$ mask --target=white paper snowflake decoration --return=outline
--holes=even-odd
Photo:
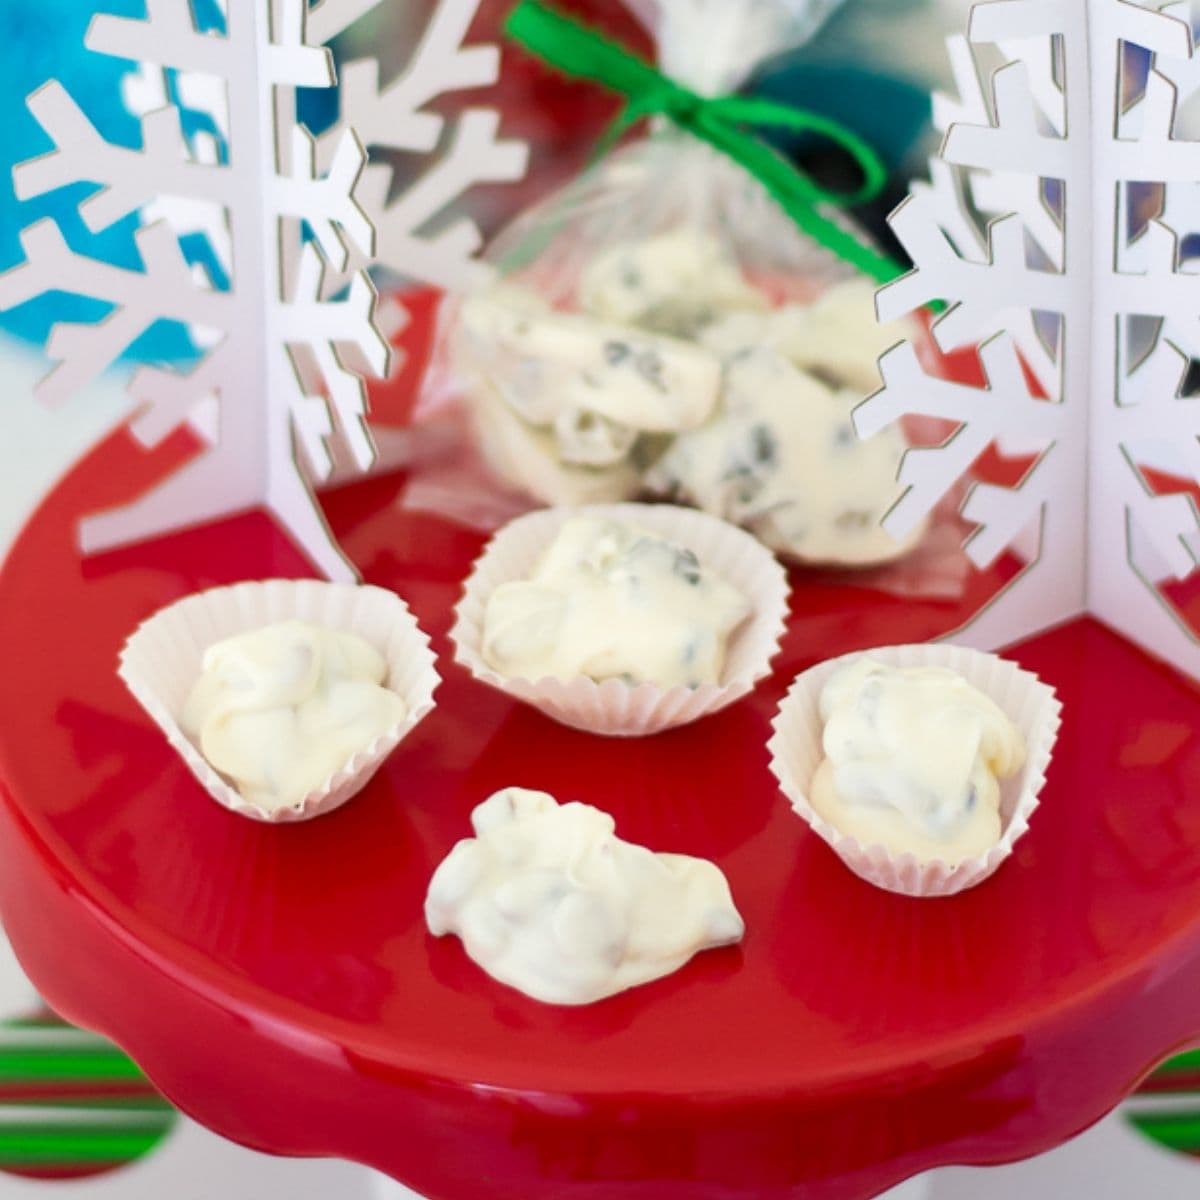
[[[97,231],[138,210],[173,200],[135,234],[142,270],[122,269],[71,251],[54,222],[41,221],[22,232],[25,262],[0,278],[0,309],[61,288],[110,303],[112,314],[94,325],[58,325],[52,331],[47,351],[58,364],[38,389],[44,403],[61,403],[104,371],[159,319],[211,332],[205,357],[185,373],[151,366],[135,372],[129,388],[137,407],[130,429],[148,447],[159,443],[207,403],[217,408],[216,440],[178,471],[125,507],[86,519],[80,535],[85,551],[106,549],[260,505],[273,513],[320,571],[334,579],[353,578],[353,570],[334,542],[308,487],[331,473],[330,441],[341,436],[360,470],[373,460],[363,382],[352,366],[384,374],[390,349],[373,322],[375,294],[365,273],[351,270],[351,256],[370,257],[374,233],[354,194],[366,155],[350,131],[339,136],[326,173],[316,172],[314,141],[295,120],[291,89],[334,85],[330,54],[306,36],[306,0],[239,0],[229,5],[224,33],[200,32],[184,0],[147,0],[145,19],[97,14],[85,40],[91,50],[174,71],[210,98],[222,91],[228,138],[223,155],[206,151],[184,137],[177,108],[167,104],[142,118],[143,146],[137,151],[106,142],[60,84],[52,81],[30,98],[30,109],[56,146],[49,154],[15,168],[18,196],[38,196],[84,179],[104,186],[79,206],[87,227]],[[216,207],[227,230],[231,283],[226,291],[188,265],[180,249],[184,212],[212,212]],[[348,272],[345,298],[328,300],[322,282],[328,270]],[[315,238],[304,246],[283,236],[285,228],[303,220]],[[142,86],[153,89],[153,75],[143,69]]]
[[[934,176],[893,215],[893,227],[915,263],[914,271],[879,293],[880,317],[892,320],[934,299],[950,305],[932,329],[942,350],[980,344],[986,388],[930,378],[909,344],[892,349],[880,363],[885,387],[859,407],[855,422],[864,436],[907,413],[953,420],[958,430],[940,446],[912,450],[901,468],[906,492],[884,523],[897,537],[908,531],[965,477],[978,454],[992,443],[1032,455],[1032,466],[1012,488],[982,482],[969,490],[962,512],[979,527],[968,543],[969,557],[982,568],[1034,534],[1035,551],[1017,579],[961,635],[978,645],[1000,646],[1089,609],[1154,652],[1200,677],[1200,644],[1157,591],[1162,578],[1190,575],[1200,551],[1200,519],[1183,485],[1200,482],[1200,402],[1179,397],[1188,359],[1200,356],[1200,281],[1193,267],[1180,267],[1177,237],[1160,218],[1143,228],[1127,218],[1149,184],[1175,189],[1200,178],[1200,145],[1175,138],[1176,91],[1171,78],[1193,78],[1192,35],[1177,3],[1165,14],[1122,0],[993,0],[972,9],[968,44],[953,49],[961,99],[938,106],[948,130]],[[1121,78],[1130,45],[1154,56],[1144,91],[1131,97]],[[1181,481],[1177,494],[1155,495],[1143,467],[1161,459],[1164,445]],[[985,45],[1005,60],[990,76],[990,93],[971,87]],[[1048,398],[1036,399],[1026,371],[1037,379]],[[1165,209],[1173,217],[1186,206],[1179,199]]]
[[[439,95],[492,85],[499,79],[500,55],[497,46],[464,44],[481,0],[440,0],[405,68],[390,83],[381,81],[379,60],[370,57],[343,64],[339,123],[320,138],[320,161],[330,162],[345,128],[352,128],[367,148],[425,156],[425,170],[398,183],[392,166],[374,161],[366,170],[360,198],[378,233],[374,262],[400,278],[450,290],[477,284],[488,269],[477,257],[485,239],[473,220],[464,216],[434,231],[430,230],[473,186],[484,183],[513,182],[525,176],[529,149],[524,143],[499,137],[500,116],[493,108],[472,106],[464,110],[452,125],[428,106]],[[383,0],[319,0],[308,17],[313,41],[327,42],[379,7]],[[444,153],[434,154],[445,140]]]
[[[189,139],[189,153],[195,161],[209,165],[219,163],[229,143],[228,99],[224,81],[216,76],[178,70],[142,62],[122,79],[121,92],[125,107],[139,122],[155,111],[172,106],[172,86],[181,106],[189,112],[205,117],[212,128],[193,131]],[[216,265],[226,278],[231,277],[233,268],[230,231],[221,202],[200,197],[165,194],[154,198],[141,209],[141,221],[147,225],[164,219],[181,238],[195,236],[203,239]],[[204,331],[193,331],[193,335],[205,340]]]

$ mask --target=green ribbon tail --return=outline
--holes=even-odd
[[[612,40],[535,0],[521,0],[509,14],[503,25],[503,33],[535,55],[569,75],[594,82],[631,97],[659,88],[669,82],[656,68],[644,62]]]
[[[721,131],[715,130],[706,139],[755,177],[800,230],[841,259],[880,284],[891,282],[906,273],[907,268],[862,240],[851,231],[824,214],[806,193],[797,194],[796,183],[797,174],[786,161],[765,144],[757,141],[749,148],[742,140],[726,139]]]

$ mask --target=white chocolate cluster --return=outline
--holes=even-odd
[[[773,349],[798,368],[815,376],[833,388],[857,391],[863,397],[879,388],[878,358],[903,338],[905,332],[899,325],[878,323],[875,315],[874,286],[868,281],[856,278],[836,285],[811,304],[787,304],[765,313],[732,313],[706,328],[700,340],[727,361],[758,347]]]
[[[727,364],[722,405],[719,414],[701,429],[679,437],[646,477],[651,489],[743,526],[779,554],[807,562],[864,565],[887,561],[908,552],[924,532],[921,527],[901,542],[882,529],[881,520],[900,496],[897,469],[907,445],[893,426],[862,442],[857,438],[850,417],[862,394],[846,389],[837,390],[799,368],[773,348],[752,348],[742,351]]]
[[[510,287],[468,298],[462,309],[463,328],[478,340],[480,361],[486,361],[494,378],[514,381],[504,387],[503,396],[515,413],[534,426],[576,426],[581,415],[598,418],[614,429],[656,433],[673,433],[699,426],[712,410],[720,384],[720,366],[711,353],[686,341],[543,307],[535,296]],[[559,434],[564,460],[605,466],[622,456],[626,446],[600,460]]]
[[[501,675],[531,680],[587,677],[599,681],[616,677],[632,685],[650,683],[665,687],[721,683],[729,637],[750,614],[751,604],[734,586],[703,566],[692,551],[638,527],[598,517],[580,516],[567,520],[529,579],[502,583],[489,597],[485,613],[482,650],[485,661]]]
[[[898,427],[889,427],[867,440],[859,440],[852,425],[852,409],[879,384],[876,357],[899,338],[897,331],[874,323],[871,286],[854,281],[838,286],[810,307],[788,306],[766,314],[737,313],[708,329],[703,340],[725,360],[725,381],[719,410],[703,428],[680,435],[645,478],[651,489],[746,527],[779,554],[805,562],[860,566],[886,562],[907,553],[924,534],[922,525],[901,541],[884,531],[881,521],[900,496],[899,467],[908,445]]]
[[[642,489],[641,474],[677,433],[699,427],[714,411],[721,391],[720,357],[694,340],[701,326],[733,310],[764,308],[763,295],[746,284],[729,256],[715,240],[692,230],[677,230],[633,243],[619,245],[597,256],[580,278],[575,314],[554,310],[534,289],[506,282],[470,297],[460,307],[454,349],[459,367],[464,368],[482,448],[496,473],[546,503],[570,505],[630,499]]]
[[[659,854],[617,838],[611,816],[579,802],[560,805],[547,793],[510,788],[497,793],[474,810],[471,820],[476,837],[459,842],[433,875],[425,905],[426,922],[432,935],[458,934],[469,957],[495,979],[539,1001],[559,1005],[585,1005],[674,972],[700,951],[739,942],[745,930],[722,872],[709,861],[679,855]]]
[[[466,373],[481,445],[496,473],[547,504],[574,505],[626,500],[645,490],[691,503],[751,530],[777,553],[803,561],[851,565],[882,563],[906,553],[925,532],[922,526],[902,542],[883,531],[879,524],[899,496],[898,472],[907,444],[898,427],[859,443],[849,417],[854,406],[879,386],[877,360],[903,333],[875,322],[873,285],[858,278],[836,285],[813,303],[772,307],[719,240],[695,229],[681,228],[602,250],[581,272],[573,314],[555,310],[531,288],[504,283],[468,298],[461,306],[455,352]]]
[[[820,698],[825,758],[811,783],[810,798],[813,808],[833,826],[866,846],[880,845],[893,854],[911,853],[921,863],[938,859],[951,865],[987,852],[1002,835],[1000,781],[1019,772],[1027,753],[1021,731],[995,702],[949,668],[896,668],[883,665],[867,656],[840,669],[827,681]]]
[[[605,320],[624,323],[680,338],[697,339],[706,328],[732,312],[762,312],[769,306],[763,293],[749,285],[728,252],[715,238],[706,237],[693,230],[681,228],[634,243],[619,244],[598,255],[583,273],[580,286],[580,308]]]
[[[248,801],[271,813],[299,803],[407,714],[404,700],[384,686],[387,670],[384,659],[363,637],[289,619],[217,642],[205,650],[201,673],[186,702],[180,725],[213,767],[233,783]]]

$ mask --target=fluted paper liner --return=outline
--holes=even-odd
[[[983,882],[1011,855],[1015,843],[1027,830],[1044,782],[1061,722],[1061,706],[1053,689],[1009,660],[968,648],[942,643],[874,648],[824,662],[798,676],[782,703],[773,723],[774,734],[768,745],[772,771],[799,816],[829,844],[855,874],[885,890],[916,897],[950,896]],[[839,667],[864,655],[892,667],[941,666],[955,671],[998,704],[1022,732],[1027,750],[1025,765],[1014,777],[1000,781],[1002,836],[986,853],[953,865],[939,860],[921,861],[910,853],[894,855],[878,844],[867,846],[841,832],[812,808],[807,793],[814,773],[824,757],[819,697],[826,682]]]
[[[516,697],[563,724],[602,735],[627,737],[644,736],[689,723],[724,708],[749,693],[768,672],[786,624],[789,591],[786,573],[769,551],[744,531],[700,511],[672,506],[625,503],[540,510],[515,519],[498,531],[474,566],[459,604],[452,633],[457,659],[479,680]],[[601,517],[636,525],[693,550],[702,565],[735,586],[752,603],[753,612],[731,636],[721,683],[664,688],[648,683],[633,686],[614,678],[599,683],[588,678],[528,680],[503,676],[488,665],[482,654],[484,619],[489,596],[503,582],[527,579],[566,521],[577,516]]]
[[[305,820],[341,807],[363,788],[388,755],[434,707],[434,692],[440,681],[429,642],[405,604],[396,594],[376,587],[343,585],[312,581],[270,580],[242,583],[191,595],[161,610],[141,624],[126,642],[120,657],[119,676],[214,800],[241,815],[265,822],[278,823]],[[180,723],[185,703],[201,672],[203,655],[208,646],[227,637],[291,618],[362,636],[384,656],[388,669],[384,684],[406,701],[407,715],[364,748],[298,804],[270,811],[250,803],[206,761],[198,746],[185,735]]]

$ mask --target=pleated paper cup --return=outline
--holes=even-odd
[[[950,896],[983,882],[1009,857],[1035,811],[1061,723],[1061,706],[1053,689],[1013,663],[996,656],[960,646],[936,643],[872,649],[821,663],[797,677],[777,713],[770,742],[771,769],[798,815],[831,847],[855,874],[885,890],[916,897]],[[1026,743],[1026,761],[1018,774],[1000,782],[1002,835],[986,853],[956,863],[919,859],[911,853],[895,855],[879,844],[866,845],[843,833],[814,810],[808,796],[811,781],[824,756],[822,743],[823,723],[819,709],[820,694],[834,671],[859,657],[868,657],[892,667],[944,667],[955,671],[974,687],[992,699],[1018,727]]]
[[[541,510],[515,519],[497,532],[473,568],[458,606],[452,635],[458,659],[477,679],[527,703],[565,725],[606,736],[625,737],[646,736],[695,721],[728,706],[749,693],[768,673],[785,627],[789,592],[786,573],[769,551],[744,531],[699,511],[672,506],[627,503]],[[578,516],[599,517],[638,526],[692,550],[702,565],[735,586],[753,605],[752,613],[731,636],[721,683],[664,688],[648,683],[632,686],[614,678],[598,683],[590,678],[530,680],[503,676],[488,665],[482,653],[485,612],[490,595],[504,582],[528,579],[566,521]]]
[[[359,792],[398,744],[435,706],[433,695],[440,681],[429,642],[404,602],[395,594],[380,588],[309,581],[270,580],[241,583],[192,595],[166,607],[142,623],[126,642],[120,657],[119,676],[214,800],[245,817],[272,823],[298,822],[335,810]],[[404,699],[407,716],[355,754],[346,764],[296,804],[271,811],[251,803],[206,761],[198,746],[182,731],[181,720],[186,701],[201,672],[204,651],[225,638],[288,619],[299,619],[330,629],[358,634],[383,655],[388,666],[384,685]]]

